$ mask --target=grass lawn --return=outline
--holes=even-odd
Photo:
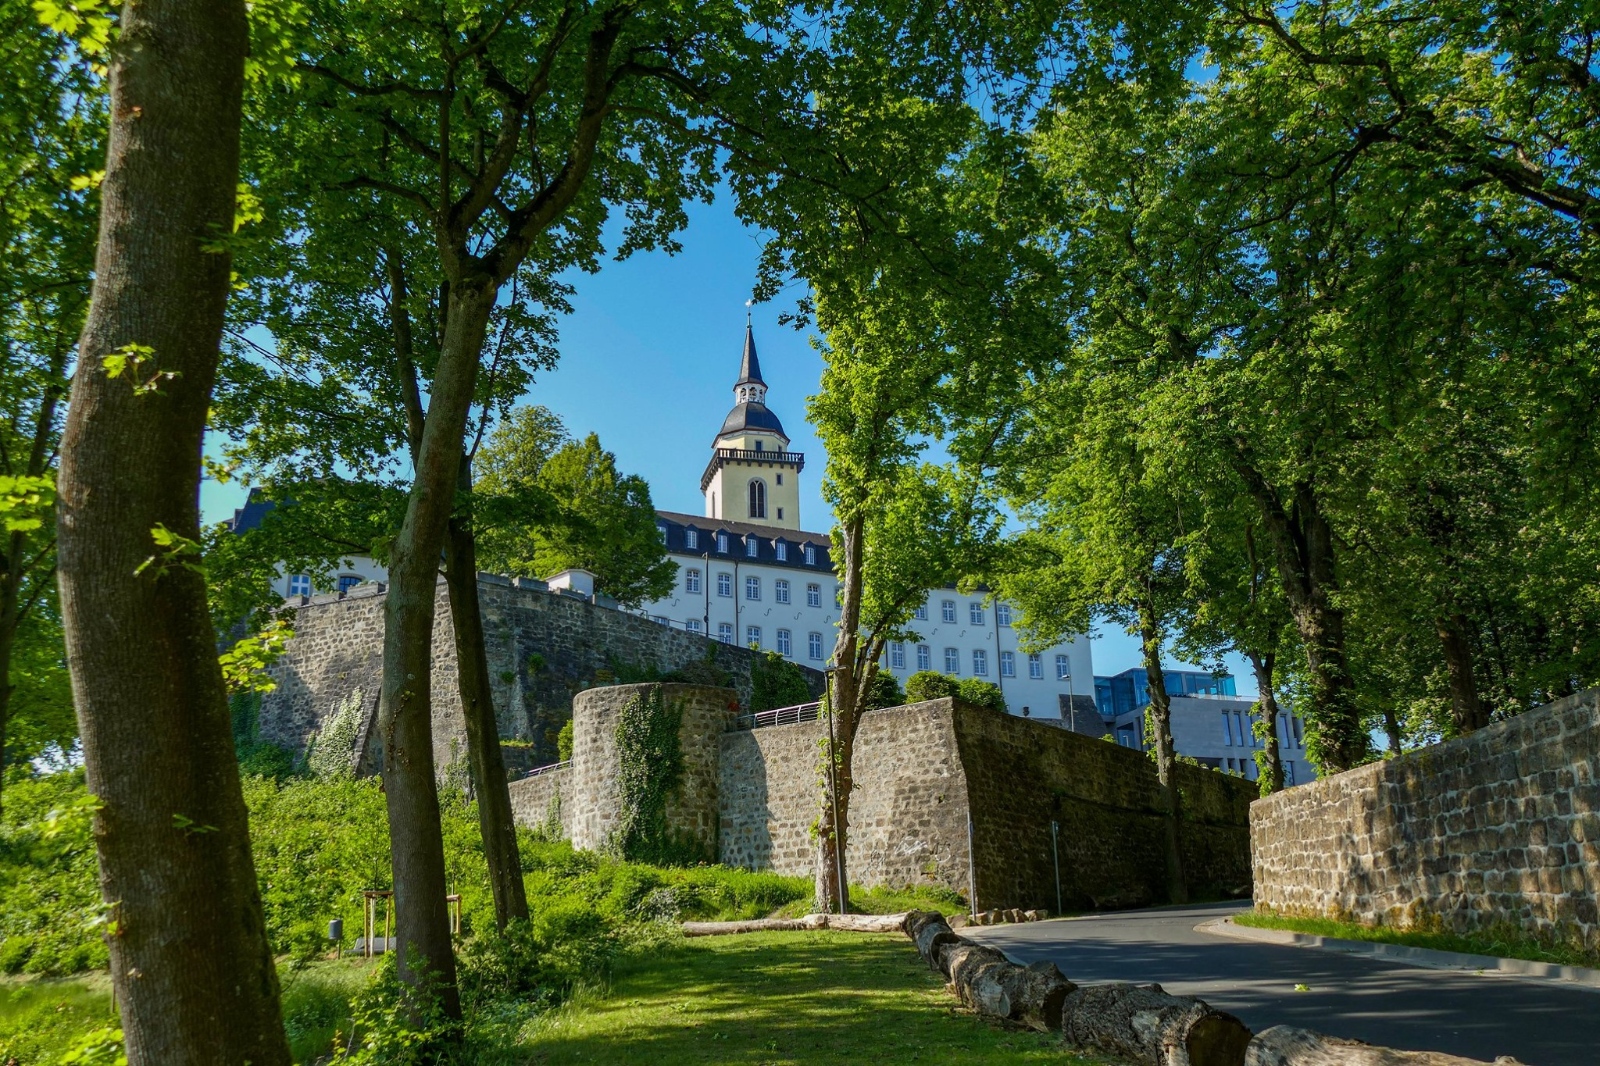
[[[1248,910],[1234,916],[1235,924],[1257,928],[1274,929],[1349,940],[1387,943],[1421,948],[1583,967],[1600,967],[1600,959],[1576,949],[1543,944],[1528,937],[1509,932],[1502,936],[1484,934],[1469,936],[1348,923],[1329,919],[1294,917]]]
[[[537,1023],[527,1044],[533,1064],[749,1064],[753,1066],[865,1063],[875,1066],[980,1062],[1000,1065],[1034,1063],[1070,1064],[1098,1061],[1071,1057],[1059,1050],[1059,1037],[996,1027],[962,1011],[904,937],[818,931],[701,938],[619,964],[606,991],[582,995]]]

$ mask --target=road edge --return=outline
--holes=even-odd
[[[1600,993],[1600,969],[1570,966],[1340,938],[1238,925],[1228,916],[1207,920],[1194,927],[1197,932],[1234,939],[1376,957],[1415,967],[1499,976]]]

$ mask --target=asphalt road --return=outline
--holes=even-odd
[[[1505,977],[1424,969],[1329,951],[1242,941],[1193,931],[1198,923],[1243,909],[1238,902],[1113,913],[1073,919],[967,929],[962,933],[1002,949],[1022,963],[1051,959],[1074,982],[1156,982],[1173,994],[1195,995],[1239,1017],[1256,1032],[1282,1023],[1395,1048],[1438,1051],[1485,1060],[1510,1055],[1528,1066],[1597,1066],[1600,1062],[1600,992]]]

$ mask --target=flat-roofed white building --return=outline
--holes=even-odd
[[[829,535],[801,528],[798,481],[805,455],[790,451],[790,439],[769,407],[751,330],[748,326],[733,407],[717,435],[700,487],[705,499],[704,515],[658,510],[656,521],[668,554],[679,567],[673,592],[641,608],[658,622],[738,644],[772,650],[796,663],[822,668],[832,656],[836,637],[839,586],[832,571]],[[962,678],[975,677],[1000,685],[1012,713],[1044,718],[1061,718],[1069,705],[1093,713],[1095,690],[1089,642],[1085,635],[1030,655],[1021,649],[1011,606],[979,592],[962,593],[952,588],[930,590],[911,625],[919,639],[889,645],[883,667],[902,681],[919,670],[932,670]]]

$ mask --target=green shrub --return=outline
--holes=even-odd
[[[905,697],[908,702],[918,702],[956,696],[960,685],[956,678],[929,670],[913,673],[907,680],[905,686]]]
[[[872,684],[864,695],[863,708],[867,710],[898,706],[906,702],[906,698],[902,692],[897,679],[886,671],[880,670],[875,676]]]
[[[800,667],[786,660],[775,651],[768,651],[753,665],[751,674],[752,684],[751,712],[756,712],[805,703],[812,699],[810,688]]]
[[[106,966],[108,957],[101,935],[105,912],[99,893],[91,821],[96,804],[87,794],[81,769],[48,776],[14,779],[5,792],[4,820],[0,824],[0,967],[9,973],[60,975]]]
[[[994,709],[1003,713],[1007,711],[1007,705],[1002,692],[998,686],[993,683],[976,678],[965,678],[960,681],[957,687],[956,696],[965,702]]]
[[[557,738],[558,761],[563,762],[571,761],[574,744],[574,720],[570,718],[562,725]]]

